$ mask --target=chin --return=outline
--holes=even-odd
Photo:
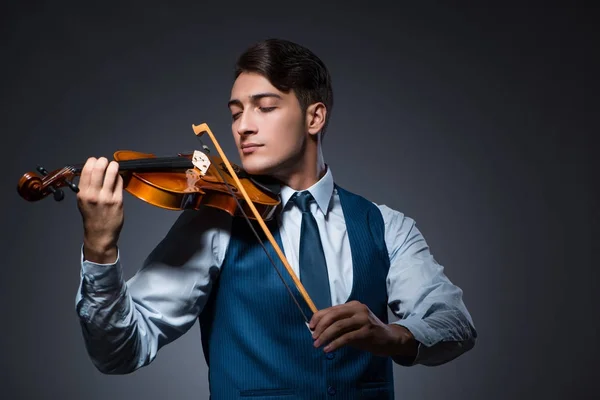
[[[252,157],[242,157],[242,167],[248,174],[253,175],[269,175],[275,170],[275,166],[272,162],[270,163],[263,159],[256,158],[252,159]]]

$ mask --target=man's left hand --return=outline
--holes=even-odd
[[[348,345],[382,356],[401,355],[416,355],[417,343],[409,330],[399,325],[393,324],[389,325],[381,321],[366,305],[355,300],[347,303],[320,310],[314,314],[308,327],[313,331],[314,346],[319,347],[324,344],[328,344],[324,347],[324,352],[331,352],[343,346]]]

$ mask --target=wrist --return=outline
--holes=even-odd
[[[118,252],[116,244],[100,244],[89,241],[84,239],[83,254],[84,260],[95,263],[100,264],[111,264],[115,262],[117,258]]]
[[[403,326],[396,324],[388,324],[391,336],[388,354],[389,356],[413,358],[417,356],[418,348],[419,344],[410,330]]]

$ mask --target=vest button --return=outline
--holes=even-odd
[[[336,394],[336,390],[333,386],[329,386],[327,390],[327,393],[332,396]]]
[[[329,360],[331,360],[335,358],[335,353],[333,352],[328,353],[326,354],[326,358]]]

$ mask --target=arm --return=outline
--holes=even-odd
[[[390,324],[400,336],[399,342],[416,342],[417,350],[416,358],[392,356],[395,362],[404,366],[420,364],[430,366],[440,365],[452,360],[474,347],[477,335],[472,319],[462,299],[462,290],[451,282],[444,273],[444,268],[435,261],[426,241],[413,220],[384,206],[379,206],[386,222],[386,240],[390,257],[390,268],[387,280],[390,310],[400,319]],[[394,328],[396,324],[404,329]]]
[[[220,266],[228,241],[230,218],[219,210],[205,209],[201,211],[184,211],[165,237],[146,259],[142,267],[129,281],[125,282],[119,252],[114,263],[102,264],[86,261],[82,253],[81,276],[80,286],[76,298],[76,309],[81,325],[85,346],[94,365],[102,372],[108,374],[120,374],[129,373],[153,361],[159,349],[184,334],[195,322],[204,305]]]

